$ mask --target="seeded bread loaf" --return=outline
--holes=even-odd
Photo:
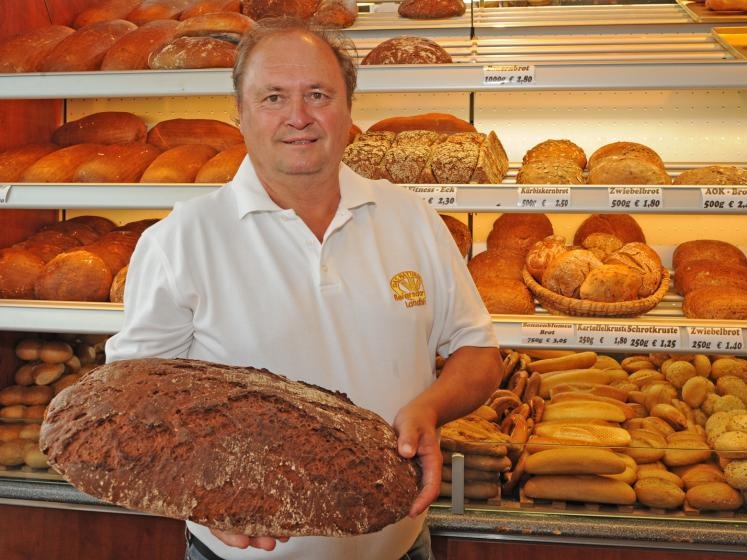
[[[567,159],[536,159],[523,164],[519,170],[516,177],[516,182],[520,184],[585,184],[582,168],[577,165],[574,161]]]
[[[562,139],[550,139],[537,144],[527,151],[523,158],[522,163],[526,164],[538,160],[569,160],[573,162],[582,169],[586,168],[587,160],[584,150],[570,140]]]
[[[40,444],[52,466],[79,489],[111,503],[164,516],[190,520],[214,528],[251,535],[314,535],[341,536],[374,532],[405,517],[418,492],[419,469],[414,461],[404,459],[397,454],[396,434],[378,415],[354,405],[346,396],[262,370],[226,366],[194,360],[141,359],[117,362],[100,367],[60,394],[51,403],[41,431]]]

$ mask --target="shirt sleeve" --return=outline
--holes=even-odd
[[[186,357],[193,338],[193,311],[179,295],[174,272],[162,248],[155,237],[146,232],[141,237],[131,258],[128,270],[124,294],[124,323],[122,329],[107,341],[105,350],[107,362],[133,358],[156,357],[169,358]]]

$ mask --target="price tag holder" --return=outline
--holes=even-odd
[[[577,324],[576,329],[576,339],[579,347],[626,347],[643,351],[670,351],[680,349],[681,339],[679,327],[675,326],[618,325],[587,324]]]
[[[4,185],[0,185],[0,204],[4,204],[7,203],[9,198],[10,192],[12,185],[8,184]]]
[[[535,83],[535,65],[510,64],[508,65],[487,65],[483,66],[483,84],[493,86],[502,86],[507,85],[514,86],[529,85]]]
[[[724,352],[736,352],[741,351],[744,347],[744,339],[743,330],[738,327],[687,327],[688,343],[687,349],[703,353],[719,351]]]
[[[552,210],[566,209],[571,207],[571,187],[566,187],[532,186],[534,187],[517,187],[518,195],[517,204],[518,208]]]
[[[575,341],[574,328],[573,324],[559,323],[522,323],[521,330],[521,338],[522,344],[533,345],[550,345],[573,346]]]
[[[708,186],[701,189],[702,208],[716,210],[747,210],[747,187],[734,187]]]
[[[423,186],[415,185],[407,187],[413,192],[422,197],[428,204],[437,209],[455,209],[458,207],[457,200],[457,188],[453,186]]]
[[[662,191],[661,187],[616,186],[610,186],[608,189],[608,197],[609,207],[613,209],[621,209],[635,211],[655,211],[662,208]]]

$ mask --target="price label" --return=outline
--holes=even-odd
[[[515,85],[527,85],[535,83],[535,65],[526,65],[516,64],[514,65],[487,65],[483,66],[483,84],[492,86]]]
[[[687,327],[688,341],[688,349],[704,353],[717,351],[724,352],[740,352],[744,347],[744,338],[742,329],[738,327],[734,328],[730,327]]]
[[[662,208],[662,191],[661,187],[642,187],[620,186],[610,186],[608,190],[609,207],[615,209],[620,209],[636,211],[658,210]]]
[[[705,209],[722,210],[734,210],[743,209],[747,210],[747,187],[731,187],[709,186],[701,188],[702,207]]]
[[[419,195],[429,204],[435,208],[441,209],[457,207],[457,189],[453,186],[410,186],[409,189]]]
[[[7,184],[9,185],[0,185],[0,204],[4,204],[8,202],[10,192],[11,188],[12,185]]]
[[[571,195],[571,191],[570,187],[544,187],[517,187],[518,195],[517,206],[522,208],[554,210],[570,208]]]
[[[522,344],[535,345],[573,345],[574,341],[574,328],[572,324],[560,323],[522,323],[521,332],[521,336]]]
[[[605,346],[628,347],[645,351],[670,351],[679,349],[681,344],[679,328],[675,326],[671,327],[659,326],[579,324],[576,328],[576,338],[578,346],[589,347],[600,347]]]

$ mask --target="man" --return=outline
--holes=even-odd
[[[144,233],[133,256],[127,281],[124,328],[107,345],[108,360],[148,356],[187,357],[238,365],[250,365],[347,393],[356,404],[375,411],[395,426],[401,456],[418,458],[423,468],[422,491],[413,504],[409,517],[375,534],[344,538],[234,535],[190,523],[190,560],[267,558],[374,559],[430,558],[429,535],[424,527],[425,509],[439,495],[441,460],[436,427],[478,407],[499,383],[502,365],[489,318],[454,243],[440,218],[419,197],[386,182],[365,180],[340,163],[351,123],[350,111],[356,68],[340,46],[294,20],[265,20],[243,40],[234,73],[241,127],[249,153],[232,181],[212,194],[177,205],[171,215]],[[434,380],[435,353],[448,357],[439,379]]]

